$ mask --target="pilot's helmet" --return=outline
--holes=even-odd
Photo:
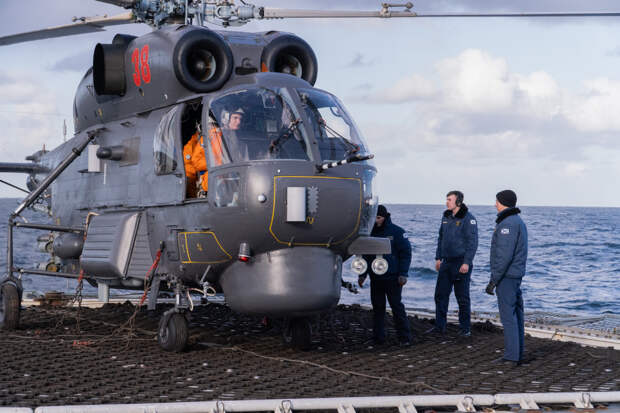
[[[243,108],[240,107],[236,109],[232,111],[231,110],[231,115],[234,114],[238,114],[242,116],[245,115],[245,110],[244,112]]]

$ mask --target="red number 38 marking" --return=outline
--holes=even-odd
[[[151,74],[150,67],[148,63],[149,51],[149,45],[144,45],[141,50],[139,48],[135,48],[132,53],[132,57],[131,60],[134,66],[133,80],[135,85],[139,87],[143,81],[146,84],[150,83],[151,79]]]

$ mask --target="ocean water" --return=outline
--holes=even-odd
[[[521,207],[521,216],[528,226],[529,240],[529,252],[527,272],[522,285],[526,311],[540,311],[579,315],[620,314],[620,208],[527,207]],[[412,245],[412,261],[409,273],[409,281],[403,291],[403,302],[407,307],[434,309],[434,290],[437,273],[434,269],[434,256],[438,231],[444,207],[440,205],[387,205],[394,223],[405,229]],[[496,298],[483,293],[489,278],[489,256],[491,236],[495,223],[496,212],[494,206],[471,206],[470,210],[477,218],[479,229],[479,247],[474,262],[471,287],[472,310],[477,311],[497,311]],[[15,242],[15,265],[29,267],[47,259],[49,255],[36,251],[36,237],[45,231],[19,229],[14,232]],[[28,275],[24,275],[25,289],[41,292],[55,290],[70,292],[75,289],[75,281]],[[4,272],[6,267],[6,226],[9,213],[17,207],[18,199],[0,199],[0,270]],[[341,302],[370,305],[369,281],[357,295],[342,290]],[[358,277],[350,271],[350,262],[345,262],[343,278],[355,283]],[[42,214],[28,211],[23,215],[30,221],[41,222]],[[85,292],[96,293],[96,289],[85,284]],[[457,309],[456,301],[452,295],[450,309]]]
[[[523,280],[522,287],[526,312],[541,311],[565,314],[583,315],[620,314],[620,208],[525,207],[521,207],[521,216],[528,228],[529,249],[526,275]],[[405,229],[412,246],[412,261],[409,273],[409,280],[403,291],[403,302],[408,307],[434,309],[434,291],[437,274],[434,268],[434,259],[439,226],[445,206],[439,205],[387,205],[394,223]],[[490,245],[497,212],[494,206],[470,206],[470,210],[476,217],[479,229],[479,246],[475,257],[470,290],[473,311],[497,311],[497,298],[483,292],[490,278]],[[349,303],[357,302],[370,305],[369,286],[365,284],[365,289],[357,295],[343,292],[342,301]],[[351,281],[358,279],[346,265],[345,278]],[[458,309],[457,304],[452,293],[450,309]]]

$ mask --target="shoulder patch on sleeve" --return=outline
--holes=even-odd
[[[510,232],[509,228],[502,228],[500,232],[501,234],[506,235],[510,233]]]
[[[476,220],[474,219],[473,218],[470,222],[471,225],[476,225]]]

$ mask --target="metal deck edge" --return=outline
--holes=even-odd
[[[355,413],[355,408],[397,408],[400,413],[415,413],[417,407],[428,407],[451,406],[460,412],[469,412],[476,411],[476,406],[495,406],[518,405],[523,409],[539,409],[538,404],[571,404],[580,409],[594,409],[593,403],[620,403],[620,392],[607,392],[533,393],[501,393],[492,395],[486,394],[384,396],[372,397],[275,399],[255,400],[217,400],[206,402],[189,402],[167,403],[56,406],[45,406],[36,408],[35,413],[110,413],[115,412],[138,413],[190,413],[207,412],[214,413],[268,411],[279,413],[290,413],[296,410],[336,410],[340,413]],[[33,412],[28,409],[16,409],[8,410],[0,409],[0,413],[10,412],[19,413]]]

